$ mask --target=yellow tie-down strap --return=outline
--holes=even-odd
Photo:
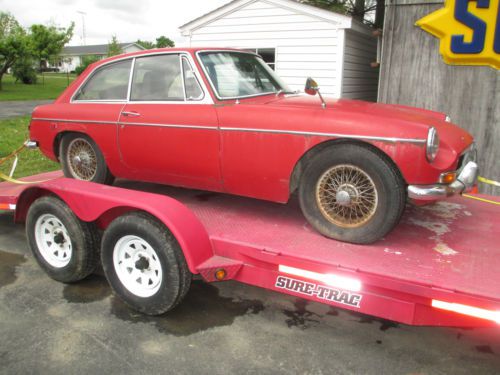
[[[4,180],[15,184],[24,184],[22,185],[34,184],[44,182],[48,180],[38,181],[22,181],[11,177],[1,172],[0,173],[0,180]],[[7,161],[15,157],[23,151],[26,147],[26,142],[24,142],[22,146],[21,146],[5,157],[1,158],[0,161],[0,166],[6,162]]]
[[[462,194],[464,197],[476,200],[483,202],[492,204],[496,205],[500,205],[500,202],[478,197],[473,195],[466,194]],[[500,182],[499,182],[492,180],[479,176],[477,181],[487,184],[492,185],[498,187],[500,187]]]

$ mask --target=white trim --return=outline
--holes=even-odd
[[[190,52],[183,50],[176,50],[174,51],[158,51],[147,53],[142,53],[131,56],[126,56],[102,63],[99,63],[85,78],[79,86],[73,93],[69,102],[71,104],[99,103],[100,104],[115,104],[119,103],[132,104],[183,104],[187,105],[198,104],[215,104],[206,85],[200,73]],[[131,68],[131,73],[135,64],[135,59],[144,57],[160,55],[164,55],[166,54],[175,54],[179,55],[179,61],[184,55],[188,60],[192,68],[196,78],[201,87],[204,94],[203,98],[199,100],[185,101],[180,100],[162,101],[130,101],[128,96],[132,93],[127,91],[127,99],[123,100],[73,100],[79,91],[94,74],[98,70],[108,65],[130,59],[132,59]],[[129,77],[129,87],[131,84],[133,73]]]
[[[314,17],[327,22],[333,23],[336,27],[343,28],[350,28],[352,23],[352,18],[333,12],[319,8],[289,0],[235,0],[179,27],[180,32],[184,36],[189,36],[191,32],[212,22],[256,2],[261,2],[297,12],[304,15]]]

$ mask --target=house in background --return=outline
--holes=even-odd
[[[292,89],[303,90],[307,77],[311,76],[319,83],[322,93],[332,96],[376,101],[377,96],[379,69],[370,65],[377,60],[377,38],[373,36],[372,29],[354,20],[350,17],[297,2],[293,0],[235,0],[180,27],[181,34],[188,38],[189,45],[195,47],[228,47],[248,49],[258,53]]]
[[[96,56],[99,60],[108,57],[108,44],[103,44],[101,45],[69,46],[64,47],[59,56],[59,61],[57,64],[57,68],[62,72],[70,72],[75,70],[81,63],[84,57],[89,56]],[[143,47],[135,43],[119,43],[123,53],[127,53],[139,51],[144,49]]]

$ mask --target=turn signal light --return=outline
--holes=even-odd
[[[456,179],[456,172],[447,172],[440,175],[440,183],[445,184],[449,184],[453,183]]]
[[[215,273],[215,278],[219,281],[221,281],[225,279],[227,275],[227,273],[225,269],[221,268],[219,269],[217,269]]]

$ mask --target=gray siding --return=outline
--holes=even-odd
[[[443,6],[434,2],[399,0],[392,0],[386,8],[386,19],[384,28],[383,47],[379,101],[387,103],[399,103],[443,112],[449,114],[453,121],[473,135],[479,148],[479,162],[483,176],[500,182],[500,71],[488,67],[472,66],[451,66],[444,63],[439,52],[439,40],[414,25],[416,21]],[[500,195],[500,189],[489,185],[480,184],[480,191],[489,194]]]
[[[377,60],[377,38],[370,35],[362,34],[352,30],[345,30],[344,60],[342,82],[342,97],[347,98],[373,101],[377,101],[377,96],[379,73],[379,68],[374,68],[369,65]]]

